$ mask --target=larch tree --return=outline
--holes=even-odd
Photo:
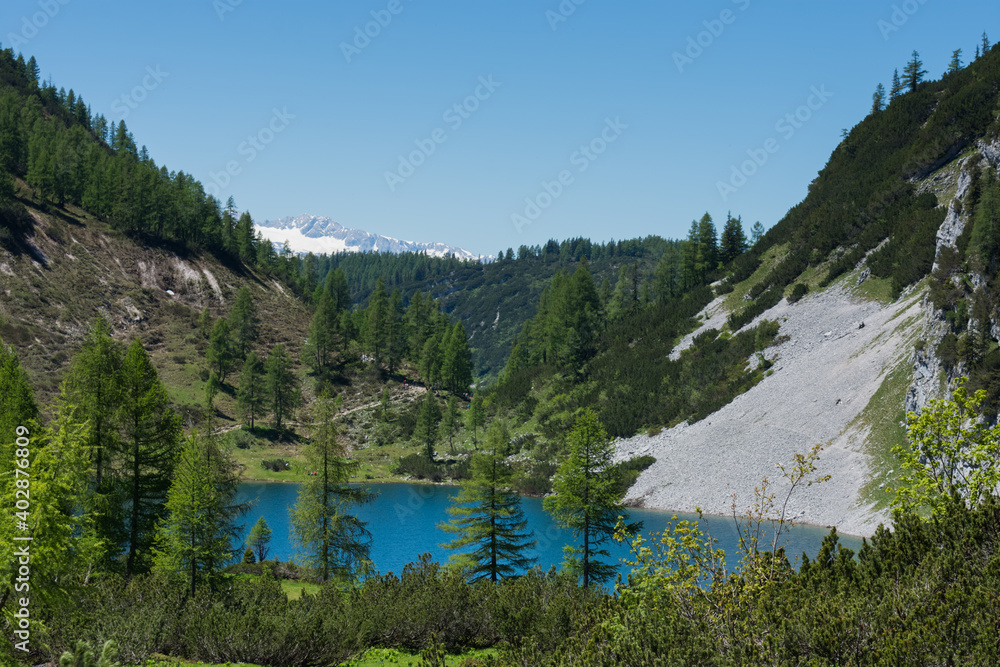
[[[206,353],[206,360],[214,369],[223,384],[237,356],[232,337],[231,326],[225,318],[219,318],[211,330],[209,346]]]
[[[427,390],[421,403],[419,410],[413,438],[424,446],[426,456],[429,462],[434,462],[434,448],[437,441],[437,433],[438,425],[441,420],[441,412],[433,392]]]
[[[156,535],[156,523],[166,517],[165,503],[181,438],[180,420],[170,406],[170,399],[140,341],[134,340],[124,356],[120,377],[122,394],[118,412],[122,441],[122,449],[120,478],[128,509],[126,513],[127,549],[125,572],[128,577],[148,569],[150,552]]]
[[[167,516],[159,527],[155,550],[155,567],[163,571],[183,574],[187,579],[191,596],[195,595],[199,582],[203,581],[214,587],[222,567],[236,554],[235,541],[243,528],[236,523],[249,509],[249,503],[236,503],[235,498],[239,484],[238,467],[229,454],[220,448],[214,438],[194,435],[187,438],[178,458],[165,505]]]
[[[334,420],[340,404],[322,397],[316,402],[312,436],[306,446],[306,455],[310,465],[317,473],[302,484],[292,515],[292,529],[298,549],[306,565],[317,570],[323,582],[334,576],[340,578],[351,578],[370,569],[371,535],[364,522],[349,512],[352,507],[372,502],[374,496],[367,488],[347,484],[358,463],[349,459],[346,447],[338,441],[338,430]]]
[[[885,109],[885,104],[886,92],[883,84],[879,83],[872,97],[872,104],[871,113],[874,114],[881,112]]]
[[[895,99],[905,91],[904,86],[899,76],[898,68],[894,70],[889,99],[891,101]]]
[[[951,59],[948,68],[947,73],[949,74],[957,72],[962,68],[962,60],[961,62],[962,49],[957,49],[953,51]]]
[[[465,329],[461,322],[456,322],[447,341],[442,367],[442,375],[446,388],[454,394],[463,394],[468,391],[472,378],[472,361]]]
[[[405,355],[407,339],[405,326],[403,318],[405,314],[402,303],[402,292],[396,288],[390,296],[386,310],[386,346],[385,351],[388,372],[393,374]]]
[[[244,285],[240,287],[235,301],[229,316],[228,322],[231,333],[234,354],[241,360],[245,359],[251,348],[258,338],[260,330],[260,321],[256,306],[248,287]]]
[[[264,517],[260,516],[252,528],[247,538],[247,543],[256,555],[257,562],[262,562],[266,559],[269,552],[269,546],[273,533],[272,529],[269,527]]]
[[[472,479],[464,483],[460,492],[452,497],[453,505],[446,510],[452,518],[450,522],[438,525],[444,531],[460,535],[457,539],[444,545],[447,549],[463,549],[474,546],[471,552],[452,556],[472,581],[487,579],[495,583],[500,579],[514,576],[530,568],[538,560],[524,553],[535,546],[532,532],[528,531],[520,496],[510,487],[513,471],[505,459],[509,446],[509,433],[503,422],[494,422],[489,429],[484,453],[476,455],[472,461]]]
[[[615,575],[615,566],[598,559],[608,557],[608,551],[602,546],[614,535],[619,516],[625,513],[619,502],[616,490],[618,484],[612,464],[613,448],[603,427],[593,411],[587,408],[577,420],[568,436],[569,456],[559,467],[553,481],[553,494],[544,499],[543,506],[559,526],[570,529],[581,542],[580,546],[567,545],[564,549],[567,557],[566,564],[569,570],[577,573],[582,579],[583,587],[606,581]],[[625,529],[632,534],[641,529],[641,522],[626,523]]]
[[[271,351],[265,363],[265,393],[271,409],[273,428],[280,430],[284,421],[301,403],[301,394],[298,379],[292,371],[291,359],[283,344],[277,344]]]
[[[247,422],[252,432],[255,426],[255,418],[262,415],[264,411],[266,389],[264,371],[264,365],[254,351],[250,351],[243,364],[239,379],[239,385],[237,391],[237,408],[242,419]]]
[[[449,399],[441,421],[441,432],[442,438],[447,440],[449,447],[449,451],[454,455],[454,437],[461,425],[461,419],[459,414],[458,401],[456,396],[452,395]]]
[[[26,377],[17,372],[18,364],[9,362],[13,353],[0,344],[0,390],[14,389],[14,394],[2,394],[4,398],[13,397],[16,401],[0,400],[0,455],[6,463],[0,475],[0,501],[6,509],[0,515],[0,618],[9,630],[0,641],[0,647],[8,646],[18,621],[12,617],[16,609],[9,601],[28,597],[28,590],[24,588],[22,549],[30,547],[30,598],[33,604],[42,605],[58,619],[75,613],[77,603],[71,593],[82,572],[87,572],[102,559],[103,542],[93,533],[93,516],[82,501],[86,496],[89,480],[89,461],[86,426],[72,419],[72,407],[60,402],[49,427],[40,428],[33,413]],[[29,492],[28,507],[23,505]],[[8,431],[7,424],[17,424]]]
[[[376,283],[375,290],[366,309],[365,348],[377,367],[381,364],[385,355],[388,342],[389,304],[389,299],[384,286],[384,282],[380,276]]]
[[[485,411],[481,397],[477,394],[473,396],[466,414],[466,429],[472,432],[474,446],[478,446],[477,437],[478,428],[482,427],[485,423]]]

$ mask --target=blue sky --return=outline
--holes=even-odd
[[[305,213],[330,216],[343,224],[408,240],[441,241],[481,253],[575,236],[601,239],[685,235],[692,220],[709,211],[720,226],[728,211],[769,227],[799,200],[840,139],[870,108],[872,91],[918,50],[931,77],[939,77],[957,47],[969,61],[982,31],[1000,40],[1000,4],[996,0],[818,1],[717,0],[693,2],[582,0],[371,0],[281,3],[258,0],[183,0],[155,3],[109,0],[6,0],[0,8],[0,41],[38,59],[43,77],[74,90],[111,121],[122,119],[159,164],[192,173],[223,201],[230,196],[258,220]],[[731,182],[732,170],[756,154],[751,177]],[[720,193],[720,181],[740,184]]]

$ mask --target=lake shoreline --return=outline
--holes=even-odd
[[[435,482],[427,480],[351,480],[350,484],[383,485],[421,485],[433,487],[460,487],[460,483],[448,482]],[[683,509],[669,509],[626,504],[625,508],[654,512],[660,514],[699,514],[694,511]],[[268,484],[301,484],[304,480],[290,480],[256,479],[241,478],[241,483]],[[823,525],[789,520],[785,522],[786,526],[796,527],[801,526],[823,530],[828,533],[836,526],[830,525]],[[870,539],[871,535],[864,535],[845,532],[838,528],[837,532],[838,536],[860,539]],[[703,513],[704,518],[732,521],[732,515]],[[538,496],[519,494],[523,497],[532,498],[542,498],[545,496]]]

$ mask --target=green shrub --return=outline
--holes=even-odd
[[[808,293],[809,289],[808,286],[802,283],[796,283],[793,287],[788,299],[789,303],[795,303]]]

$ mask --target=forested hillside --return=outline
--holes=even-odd
[[[0,50],[0,501],[0,602],[3,660],[88,662],[86,642],[95,642],[105,665],[170,658],[277,665],[337,665],[370,649],[422,651],[425,663],[443,665],[443,650],[490,649],[489,665],[756,664],[996,664],[999,426],[988,425],[1000,402],[997,263],[1000,258],[1000,49],[984,38],[981,52],[966,67],[957,59],[941,80],[927,80],[916,51],[888,94],[878,87],[868,116],[846,134],[804,199],[768,232],[729,214],[719,230],[710,214],[693,221],[687,237],[596,243],[583,238],[505,250],[491,265],[380,254],[293,257],[254,235],[251,215],[211,198],[191,176],[156,165],[125,128],[94,114],[77,94],[41,81],[35,59]],[[969,383],[907,424],[909,443],[894,450],[893,526],[879,529],[857,554],[839,547],[833,531],[816,557],[795,570],[779,539],[792,516],[766,480],[753,491],[752,510],[733,513],[739,548],[725,556],[694,524],[677,520],[659,536],[619,519],[621,496],[652,457],[616,461],[613,439],[704,419],[768,378],[783,322],[759,318],[784,298],[790,303],[863,270],[885,288],[887,301],[923,288],[946,331],[932,349],[946,370],[942,384],[968,373]],[[463,481],[448,529],[473,550],[445,566],[423,558],[396,575],[372,573],[371,535],[353,509],[371,499],[364,480],[389,478]],[[249,467],[264,478],[301,481],[290,532],[302,556],[294,565],[265,558],[265,524],[245,546],[237,526],[248,510],[235,493]],[[561,572],[529,571],[532,546],[515,491],[545,495],[544,509],[574,536]],[[824,481],[818,445],[778,467],[790,497]],[[605,547],[613,540],[632,545],[631,576],[615,582]],[[706,306],[714,301],[728,322],[693,335]],[[950,242],[934,238],[950,219],[957,234]],[[953,169],[958,191],[949,193],[945,169]]]

